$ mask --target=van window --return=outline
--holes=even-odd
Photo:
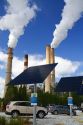
[[[30,103],[28,102],[17,102],[13,105],[24,106],[30,106]]]

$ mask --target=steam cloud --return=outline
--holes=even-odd
[[[58,25],[56,25],[56,28],[53,34],[53,37],[54,35],[51,45],[52,49],[53,48],[57,47],[67,36],[68,34],[68,30],[72,29],[72,27],[73,27],[75,22],[79,20],[82,15],[83,11],[83,0],[64,0],[65,4],[62,14],[62,19]]]
[[[27,25],[32,19],[32,18],[36,16],[37,6],[35,5],[31,6],[30,2],[29,1],[31,0],[7,0],[8,5],[6,5],[6,15],[5,15],[2,17],[0,17],[0,30],[9,30],[10,34],[9,33],[8,47],[14,48],[16,45],[18,41],[18,38],[22,35],[24,34],[24,29]]]

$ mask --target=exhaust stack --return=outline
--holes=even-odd
[[[13,49],[9,47],[8,50],[8,57],[6,71],[6,77],[5,82],[4,95],[5,96],[7,89],[7,85],[6,87],[7,84],[7,82],[8,84],[11,79],[12,69],[12,65],[13,53]]]
[[[24,59],[24,69],[25,71],[28,67],[28,54],[25,54]],[[29,87],[28,85],[27,85],[22,85],[25,86],[28,91]]]
[[[55,82],[55,69],[53,69],[53,71],[51,73],[51,84],[52,92],[54,92]],[[50,55],[50,60],[51,64],[55,63],[55,57],[54,52],[54,48],[51,48],[50,53],[51,57]]]
[[[28,57],[27,53],[24,57],[24,69],[25,71],[28,67]]]
[[[50,92],[48,93],[54,92],[55,76],[55,71],[54,69],[51,73],[50,75],[49,73],[49,75],[45,81],[45,92]],[[55,63],[54,49],[53,47],[52,49],[50,45],[49,44],[46,48],[46,64],[51,64]]]
[[[51,75],[49,74],[50,75],[46,78],[45,83],[45,92],[49,92],[50,94],[51,90]],[[46,48],[46,64],[50,64],[50,46],[49,44]]]

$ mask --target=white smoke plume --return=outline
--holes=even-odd
[[[64,0],[65,4],[62,14],[62,18],[59,24],[55,26],[57,27],[56,28],[53,34],[53,37],[54,35],[51,45],[52,49],[53,48],[57,47],[67,36],[68,34],[68,30],[73,29],[71,28],[75,25],[73,24],[80,19],[82,15],[83,11],[83,0]]]
[[[8,3],[5,8],[6,8],[6,14],[2,17],[0,17],[0,30],[8,30],[10,32],[9,37],[8,43],[8,47],[14,48],[16,45],[18,41],[18,38],[22,35],[24,34],[24,29],[27,25],[32,19],[33,18],[36,16],[37,6],[35,4],[31,6],[30,1],[31,0],[7,0],[7,4]]]

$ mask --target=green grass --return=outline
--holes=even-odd
[[[16,119],[10,118],[10,120],[6,120],[4,117],[0,117],[0,125],[32,125],[29,121],[29,119],[27,117],[26,119],[20,118],[14,118]]]

